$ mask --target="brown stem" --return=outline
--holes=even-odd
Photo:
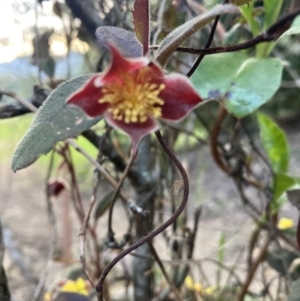
[[[178,290],[169,277],[169,276],[164,266],[164,265],[157,252],[150,239],[148,242],[148,243],[150,250],[161,271],[174,294],[177,301],[181,301],[180,295]],[[144,228],[139,216],[138,215],[138,220],[139,226],[145,234],[145,235],[147,234]]]
[[[212,156],[217,166],[227,174],[231,173],[230,167],[225,164],[221,159],[218,147],[218,137],[221,129],[221,125],[225,118],[227,114],[227,112],[226,108],[222,105],[220,105],[217,114],[216,119],[210,134],[210,147]],[[261,189],[263,188],[262,184],[254,180],[249,178],[243,177],[243,180],[248,184],[256,188]]]
[[[220,15],[215,18],[211,31],[207,42],[205,46],[205,49],[209,49],[213,40],[214,34],[215,34],[218,23],[219,23]],[[187,77],[191,77],[192,75],[196,70],[205,56],[206,55],[202,53],[198,58],[192,67],[187,74]],[[223,3],[224,4],[228,3],[230,1],[228,0],[224,0]]]
[[[215,162],[221,170],[228,174],[230,171],[229,167],[224,163],[220,157],[219,151],[218,148],[218,139],[219,133],[221,129],[221,125],[225,118],[227,114],[227,112],[223,105],[220,105],[217,114],[216,119],[210,134],[210,147],[212,156]]]
[[[113,210],[116,200],[117,199],[121,189],[123,183],[128,174],[129,171],[133,163],[135,157],[135,153],[136,152],[132,151],[127,165],[117,186],[116,189],[113,199],[110,206],[108,222],[108,236],[109,242],[114,242],[114,232],[112,226],[112,220]]]
[[[268,249],[269,243],[270,245],[271,239],[269,235],[268,236],[268,237],[260,251],[256,259],[253,263],[251,267],[248,272],[248,274],[246,280],[241,289],[237,297],[237,301],[243,301],[245,296],[247,293],[250,283],[251,283],[257,269],[260,264],[264,259]]]
[[[173,223],[179,216],[184,210],[188,200],[189,192],[189,184],[188,177],[184,168],[181,163],[174,154],[173,154],[165,143],[159,130],[155,133],[159,142],[166,153],[177,167],[182,177],[184,183],[183,196],[182,200],[178,208],[175,212],[167,221],[152,232],[142,238],[124,250],[110,262],[107,266],[103,271],[97,283],[96,287],[97,297],[98,301],[103,301],[103,285],[106,277],[112,268],[123,258],[132,251],[152,239],[163,231]]]
[[[216,47],[207,49],[198,49],[182,47],[179,47],[175,50],[177,51],[194,54],[199,54],[210,55],[218,53],[234,52],[240,50],[247,49],[255,46],[260,43],[273,41],[279,38],[282,33],[286,30],[286,25],[290,24],[300,13],[300,9],[299,9],[285,16],[272,25],[269,29],[252,39],[243,43],[232,45],[220,47]],[[160,46],[156,45],[152,45],[154,46],[150,46],[150,49],[156,49]]]

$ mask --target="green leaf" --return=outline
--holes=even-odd
[[[251,0],[230,0],[229,3],[239,6],[240,6],[244,5],[249,4],[250,1],[253,1]]]
[[[289,29],[285,32],[280,37],[277,41],[277,42],[284,37],[291,35],[300,34],[300,16],[298,16],[293,22]]]
[[[101,217],[106,211],[110,206],[114,196],[115,192],[116,191],[110,191],[104,195],[102,199],[99,200],[96,206],[95,212],[94,214],[94,218],[97,219]]]
[[[251,114],[270,99],[280,86],[282,70],[282,65],[280,61],[272,58],[256,59],[248,59],[244,53],[225,53],[207,56],[203,60],[201,64],[191,78],[191,80],[202,98],[218,98],[226,100],[225,104],[228,110],[236,116],[241,117]]]
[[[217,16],[227,13],[232,13],[236,14],[240,13],[239,9],[235,6],[230,4],[226,4],[224,5],[219,5],[187,22],[174,30],[163,40],[158,49],[156,55],[156,61],[160,63],[161,67],[165,65],[168,59],[176,49],[178,47],[185,41],[194,33],[203,27]]]
[[[272,58],[266,58],[256,59],[252,58],[244,62],[233,79],[232,80],[232,86],[228,94],[226,105],[228,111],[239,117],[243,117],[254,112],[261,106],[271,99],[280,86],[282,74],[282,64],[280,60]]]
[[[287,139],[285,134],[277,125],[274,121],[262,113],[258,113],[257,116],[258,123],[260,130],[260,135],[263,146],[267,154],[274,172],[277,173],[283,173],[287,172],[289,161],[289,149]]]
[[[243,16],[249,25],[250,25],[253,36],[254,36],[258,35],[260,30],[258,22],[254,19],[254,2],[251,2],[247,7],[246,5],[241,8],[241,11]]]
[[[267,254],[265,258],[265,261],[276,271],[282,276],[286,276],[288,272],[288,268],[290,267],[292,263],[298,256],[297,252],[292,249],[282,246],[283,247],[272,246],[267,252]]]
[[[265,0],[263,1],[264,5],[265,14],[264,25],[264,29],[266,29],[272,25],[278,18],[280,13],[281,8],[283,4],[283,0],[275,0],[277,1],[271,0]]]
[[[271,0],[265,0],[263,1],[264,5],[264,9],[265,13],[263,28],[265,30],[275,23],[279,16],[283,4],[283,0],[275,0],[277,1]],[[270,43],[266,43],[258,44],[256,47],[257,53],[257,57],[268,57],[275,45],[275,43],[273,42],[268,42]]]
[[[294,189],[286,191],[287,197],[290,203],[297,208],[300,208],[300,189],[298,188],[296,189]],[[298,184],[298,179],[294,177],[295,185]]]
[[[279,203],[277,202],[284,192],[296,184],[293,178],[287,175],[281,173],[277,173],[275,174],[274,185],[274,190],[273,201],[279,206],[275,206],[275,213],[281,207],[282,203]]]
[[[219,98],[227,93],[230,89],[230,85],[232,82],[232,80],[238,71],[243,62],[247,60],[247,55],[238,51],[237,53],[222,53],[209,56],[206,56],[201,63],[190,79],[202,98],[215,97]]]
[[[12,162],[12,166],[13,172],[28,166],[37,160],[40,156],[49,152],[58,141],[77,136],[98,122],[102,118],[89,118],[82,110],[75,106],[66,105],[66,100],[68,96],[82,86],[93,74],[88,74],[70,80],[62,84],[50,94],[42,106],[37,113],[31,125],[14,152]]]

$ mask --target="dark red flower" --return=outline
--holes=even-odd
[[[160,67],[155,63],[144,57],[133,59],[124,58],[117,50],[114,46],[110,45],[112,56],[112,61],[110,66],[105,72],[93,77],[81,88],[70,96],[66,102],[76,105],[83,109],[89,116],[94,117],[102,115],[110,125],[123,131],[131,137],[133,145],[137,145],[141,138],[148,134],[157,130],[158,126],[156,119],[179,120],[186,116],[189,112],[199,104],[202,100],[186,77],[182,75],[173,73],[169,75],[164,75]]]
[[[50,182],[47,185],[47,192],[49,196],[54,197],[58,197],[66,188],[66,184],[61,180],[54,180],[56,181]]]

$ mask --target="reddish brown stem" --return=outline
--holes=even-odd
[[[117,256],[113,259],[103,271],[98,281],[96,286],[97,296],[98,301],[103,301],[103,285],[106,277],[113,267],[123,258],[132,251],[152,239],[156,236],[162,232],[174,222],[184,210],[188,200],[189,192],[189,183],[187,174],[181,163],[168,147],[164,141],[159,130],[155,133],[159,142],[166,153],[170,158],[176,166],[181,174],[184,185],[183,192],[183,197],[181,202],[178,208],[172,216],[163,224],[152,232],[142,238],[124,250]]]

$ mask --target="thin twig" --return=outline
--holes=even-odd
[[[206,49],[198,49],[182,47],[179,47],[175,50],[177,51],[194,54],[199,54],[210,55],[214,54],[219,53],[233,52],[250,48],[255,46],[258,44],[265,42],[270,42],[275,40],[279,38],[281,34],[285,31],[285,25],[291,23],[300,13],[300,9],[297,10],[285,16],[272,25],[268,30],[264,32],[252,39],[243,43],[232,45],[227,46],[217,47]],[[156,50],[158,47],[158,45],[153,45],[148,48]]]
[[[268,236],[256,259],[253,263],[249,270],[245,281],[237,297],[237,301],[243,301],[248,290],[250,283],[251,283],[256,271],[258,267],[264,259],[266,255],[269,245],[271,241],[271,238],[268,234]]]
[[[204,49],[209,49],[213,40],[220,17],[221,16],[217,16],[214,21],[213,25],[211,29],[209,37]],[[200,55],[192,67],[187,74],[187,77],[191,77],[192,75],[196,70],[205,56],[205,54],[200,54]],[[224,4],[228,3],[230,1],[228,0],[224,0],[223,3]]]
[[[90,275],[86,266],[85,246],[86,240],[86,232],[88,228],[88,224],[90,219],[91,213],[95,203],[96,199],[97,192],[99,187],[99,181],[98,170],[95,176],[95,182],[93,192],[88,209],[84,218],[84,220],[82,224],[81,230],[79,234],[80,255],[80,259],[82,263],[84,271],[91,285],[95,288],[95,284],[91,276]]]
[[[151,240],[150,240],[146,243],[148,243],[150,250],[160,269],[170,287],[174,294],[177,301],[181,301],[180,293],[179,292],[175,285],[172,282],[166,270],[164,265],[157,252]],[[147,234],[140,219],[140,216],[138,216],[138,219],[139,225],[144,233],[144,235],[148,235]]]
[[[189,184],[188,177],[185,170],[180,162],[176,157],[169,149],[165,143],[161,135],[160,131],[156,131],[156,136],[161,145],[170,158],[179,170],[183,180],[184,184],[183,193],[183,197],[181,202],[178,208],[175,212],[166,222],[150,233],[131,245],[116,256],[107,266],[104,270],[97,283],[96,288],[98,301],[103,301],[103,285],[106,277],[113,267],[123,258],[132,251],[134,250],[148,241],[152,239],[163,231],[173,223],[184,210],[188,200],[189,192]]]
[[[134,161],[134,160],[136,153],[137,152],[131,151],[131,154],[126,167],[122,175],[121,179],[120,179],[116,188],[114,196],[111,202],[109,213],[108,222],[108,242],[111,243],[111,242],[114,243],[114,232],[112,226],[112,219],[114,206],[119,194],[124,181],[127,176],[130,169]]]
[[[0,95],[2,94],[10,97],[14,99],[19,103],[33,112],[37,112],[38,110],[35,106],[26,100],[18,96],[16,93],[9,91],[0,90]]]

